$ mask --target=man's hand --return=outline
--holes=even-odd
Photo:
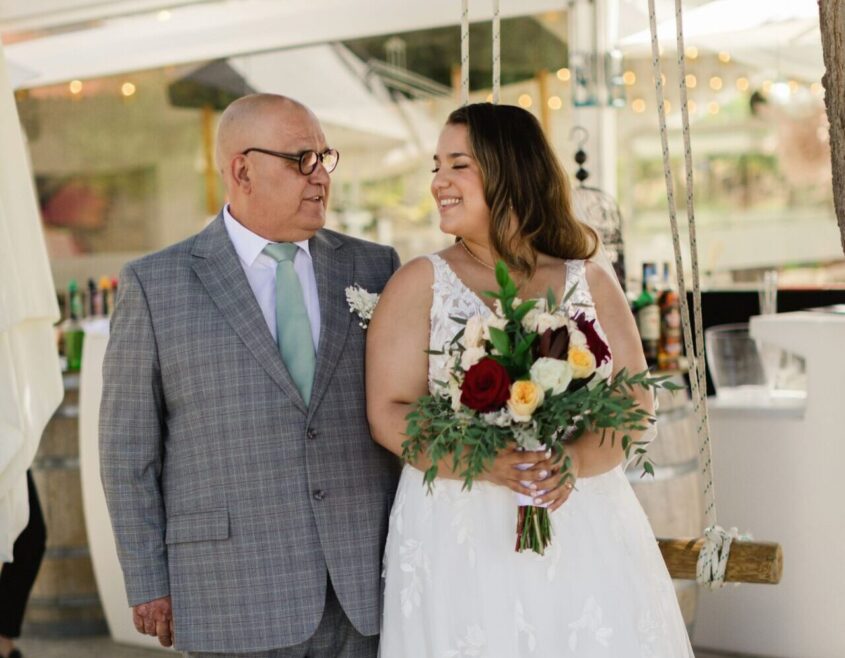
[[[173,642],[173,625],[171,601],[171,596],[166,596],[133,607],[133,622],[139,633],[157,637],[161,645],[169,648]]]

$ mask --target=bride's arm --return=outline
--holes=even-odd
[[[394,274],[383,291],[367,330],[366,367],[366,389],[367,409],[371,433],[376,442],[395,454],[401,456],[407,423],[406,418],[416,400],[427,393],[429,329],[429,314],[432,301],[433,268],[430,261],[423,257],[408,262]]]
[[[366,366],[366,393],[369,424],[374,440],[392,453],[401,456],[403,443],[406,439],[407,417],[417,399],[428,393],[428,356],[433,274],[433,268],[429,259],[419,258],[409,262],[394,274],[383,291],[367,331]],[[518,453],[514,449],[501,452],[484,475],[485,479],[530,496],[534,491],[522,485],[520,481],[539,481],[548,476],[540,467],[521,472],[514,467],[520,463],[538,464],[545,461],[544,453]],[[452,469],[450,459],[444,459],[438,466],[438,477],[459,479]],[[431,461],[422,456],[413,466],[424,471],[431,465]]]

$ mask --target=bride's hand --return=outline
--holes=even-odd
[[[547,473],[547,477],[535,481],[538,490],[547,492],[541,495],[535,495],[534,503],[538,505],[548,504],[548,512],[553,512],[566,502],[574,489],[578,476],[580,463],[577,452],[573,450],[567,450],[562,457],[552,456],[536,464],[531,470]],[[567,477],[562,477],[561,472],[565,457],[570,457]]]
[[[545,488],[542,483],[550,478],[553,465],[548,452],[540,452],[523,451],[514,446],[501,451],[496,457],[493,463],[482,475],[482,479],[509,488],[515,492],[531,497],[535,496]],[[519,465],[531,465],[525,470],[518,469]]]

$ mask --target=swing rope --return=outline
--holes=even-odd
[[[499,0],[493,0],[492,35],[492,101],[495,105],[500,103],[501,77],[501,33],[500,4]],[[462,0],[461,27],[461,103],[464,107],[469,101],[469,31],[468,0]]]
[[[655,85],[666,189],[678,282],[685,350],[688,356],[692,403],[697,422],[697,434],[700,444],[699,457],[704,485],[703,493],[705,506],[704,513],[706,526],[696,562],[695,576],[697,581],[710,589],[720,589],[725,583],[732,544],[736,540],[749,542],[750,535],[740,535],[735,527],[725,531],[717,522],[715,489],[712,464],[712,451],[706,395],[706,359],[704,346],[700,283],[694,209],[694,191],[686,77],[682,11],[682,0],[675,0],[676,20],[677,60],[680,82],[681,109],[686,183],[686,208],[687,212],[695,326],[695,344],[693,340],[678,227],[673,179],[669,150],[656,19],[655,0],[648,0],[653,72]],[[777,556],[774,561],[781,564]]]
[[[498,105],[500,101],[501,67],[500,41],[501,33],[499,0],[493,0],[492,39],[492,56],[493,60],[492,87],[492,102]]]
[[[468,6],[468,0],[462,0],[461,29],[461,105],[466,106],[469,101],[469,29]]]

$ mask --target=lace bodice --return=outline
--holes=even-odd
[[[490,314],[491,310],[456,274],[445,260],[437,254],[427,256],[434,268],[434,278],[432,286],[433,295],[430,316],[430,335],[429,350],[440,351],[460,330],[463,326],[451,319],[455,317],[467,318],[477,314]],[[570,315],[584,313],[588,319],[596,320],[595,326],[602,337],[606,338],[598,322],[593,301],[585,274],[585,260],[568,260],[566,264],[565,292],[569,292],[573,285],[577,286],[575,291],[566,302],[566,308]],[[435,392],[435,381],[445,381],[448,377],[446,370],[446,355],[433,354],[429,355],[429,390]]]

